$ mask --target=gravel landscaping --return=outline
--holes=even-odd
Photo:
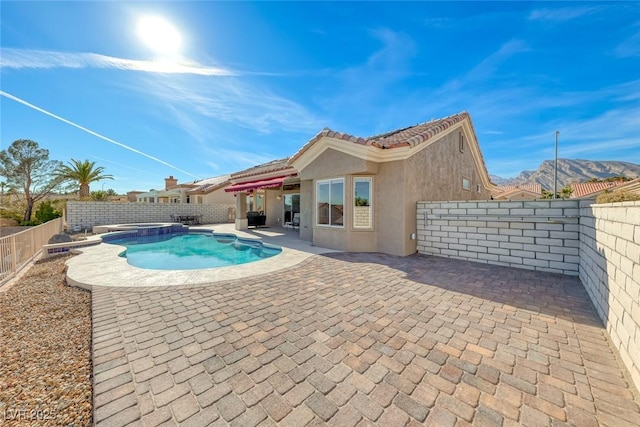
[[[91,311],[91,295],[87,291],[67,286],[65,282],[65,262],[69,257],[59,257],[38,262],[9,290],[0,294],[0,424],[11,426],[24,425],[54,425],[77,426],[92,425]]]

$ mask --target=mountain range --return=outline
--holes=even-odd
[[[640,177],[640,165],[621,161],[596,161],[577,159],[558,159],[558,189],[570,184],[587,181],[593,178],[602,179],[615,176],[625,176],[629,178],[636,178]],[[490,175],[492,182],[499,186],[529,184],[541,184],[544,189],[552,189],[554,181],[554,160],[544,160],[537,170],[526,170],[520,173],[517,177],[511,178],[505,178],[493,175]]]

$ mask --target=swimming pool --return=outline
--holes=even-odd
[[[130,265],[141,268],[159,270],[189,270],[222,267],[247,263],[278,255],[282,250],[278,247],[247,239],[242,239],[232,234],[220,234],[209,232],[176,233],[144,236],[126,233],[115,233],[103,239],[104,243],[126,246],[126,250],[119,255],[125,258]]]

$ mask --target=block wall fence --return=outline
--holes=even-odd
[[[161,204],[139,203],[93,202],[68,201],[66,211],[67,230],[72,230],[79,226],[82,230],[89,229],[97,225],[139,223],[162,222],[171,222],[171,215],[202,215],[202,224],[234,222],[235,218],[235,205],[227,204]]]
[[[618,349],[625,364],[628,368],[637,388],[640,389],[640,202],[626,202],[602,205],[582,205],[580,211],[581,236],[580,241],[580,263],[579,276],[593,303],[599,316],[603,321],[614,344]]]
[[[567,200],[546,200],[542,201],[487,201],[417,202],[417,247],[418,253],[512,267],[578,276],[582,283],[630,373],[635,386],[640,389],[640,202],[630,202],[596,205],[591,201]]]

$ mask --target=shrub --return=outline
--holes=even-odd
[[[55,209],[51,201],[43,201],[38,207],[35,214],[35,222],[40,224],[62,216],[60,212]]]
[[[367,198],[357,197],[355,199],[355,206],[369,206],[369,201]]]
[[[596,203],[599,204],[619,202],[632,201],[640,201],[640,194],[634,193],[627,191],[619,191],[615,192],[606,192],[601,194],[596,197]]]

